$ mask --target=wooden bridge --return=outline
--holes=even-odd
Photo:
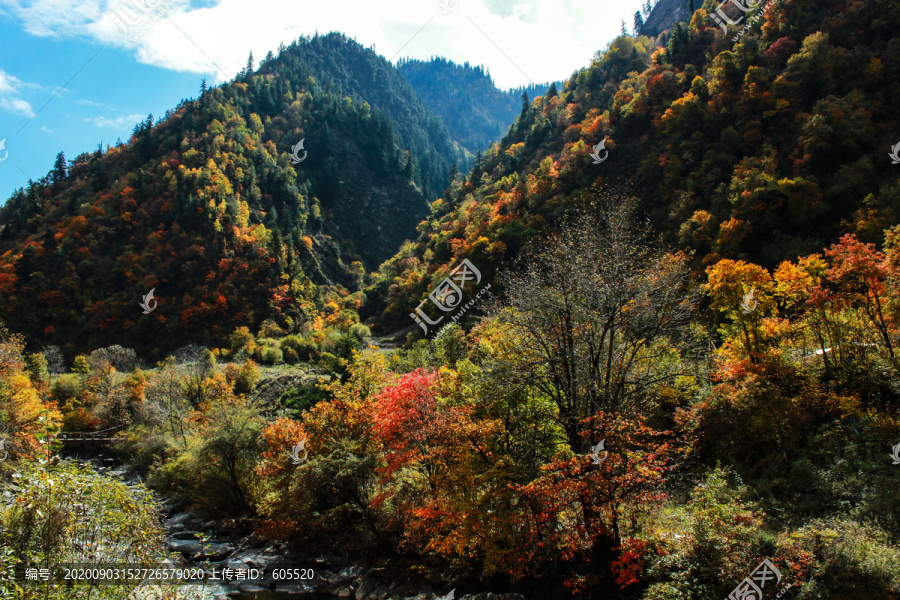
[[[56,437],[59,442],[90,442],[109,441],[113,439],[115,433],[123,429],[126,425],[122,424],[117,426],[101,430],[78,432],[61,432]]]

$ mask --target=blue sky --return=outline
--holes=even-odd
[[[5,140],[5,150],[0,150],[0,204],[17,188],[48,173],[59,150],[69,159],[120,139],[126,143],[136,123],[151,113],[158,118],[183,99],[196,96],[203,78],[215,85],[231,78],[244,66],[251,49],[258,61],[282,42],[288,44],[299,36],[339,30],[387,58],[444,56],[454,61],[485,65],[501,88],[567,78],[618,34],[622,18],[630,25],[642,0],[607,2],[591,0],[353,0],[318,2],[306,0],[85,0],[0,0],[0,141]]]

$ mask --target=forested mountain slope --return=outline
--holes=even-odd
[[[687,27],[677,23],[659,48],[651,37],[619,37],[587,67],[573,75],[559,94],[548,94],[524,108],[508,135],[479,159],[466,179],[458,179],[432,209],[431,217],[419,226],[420,238],[382,266],[380,283],[372,290],[373,310],[383,309],[386,327],[409,325],[409,311],[460,259],[467,258],[488,276],[511,259],[536,232],[602,188],[614,183],[631,189],[665,242],[692,253],[695,271],[724,257],[750,259],[768,267],[835,243],[842,232],[855,232],[865,241],[881,242],[883,230],[900,218],[900,168],[890,163],[889,150],[900,138],[897,116],[900,105],[900,41],[894,36],[900,23],[900,5],[886,1],[829,0],[810,10],[799,0],[774,3],[765,14],[749,13],[750,29],[735,43],[738,27],[730,27],[728,36],[700,9]],[[605,149],[598,150],[599,165],[591,156],[594,146],[605,140]]]
[[[381,57],[338,34],[302,39],[265,60],[257,71],[249,66],[231,82],[208,90],[204,82],[199,99],[187,100],[156,122],[152,116],[137,126],[128,144],[82,154],[69,163],[61,154],[49,175],[13,194],[0,211],[0,318],[36,341],[82,348],[124,342],[140,349],[222,339],[239,325],[254,326],[271,317],[287,330],[323,311],[344,323],[355,320],[348,312],[361,303],[361,296],[347,297],[365,272],[390,255],[427,214],[428,203],[459,156],[441,122],[427,111],[403,77]],[[138,303],[153,288],[160,308],[144,316]],[[292,162],[291,151],[302,140],[304,144]]]
[[[451,165],[464,159],[464,153],[453,142],[438,113],[423,105],[415,91],[403,76],[383,57],[338,33],[301,39],[296,51],[282,53],[273,61],[266,61],[260,66],[259,73],[264,76],[275,74],[294,88],[304,85],[306,74],[310,73],[321,82],[327,91],[368,103],[374,110],[382,112],[390,118],[403,148],[411,151],[415,159],[408,168],[428,198],[433,200],[443,191]],[[371,152],[390,152],[393,140],[386,131],[385,137],[358,141],[367,144]],[[276,82],[273,93],[279,89]]]
[[[460,65],[441,57],[434,57],[427,61],[410,59],[401,61],[397,66],[431,111],[440,116],[450,132],[451,137],[472,154],[484,149],[501,139],[517,116],[521,107],[523,93],[531,97],[545,94],[550,84],[538,84],[506,91],[499,90],[488,73],[480,66],[473,66],[468,63]]]

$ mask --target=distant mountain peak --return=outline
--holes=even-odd
[[[551,84],[540,84],[503,91],[497,88],[487,69],[483,66],[468,63],[458,64],[442,57],[433,57],[429,60],[405,59],[400,61],[397,66],[430,110],[442,118],[453,140],[473,155],[478,149],[486,149],[503,137],[521,110],[523,91],[531,98],[544,95]],[[469,167],[468,162],[460,165],[464,171]]]

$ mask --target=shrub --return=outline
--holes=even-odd
[[[726,471],[717,468],[691,494],[691,499],[687,505],[676,509],[668,526],[681,531],[683,535],[661,532],[650,543],[651,551],[646,554],[651,563],[647,571],[647,580],[651,585],[643,600],[668,600],[726,596],[758,563],[760,556],[775,557],[775,544],[773,539],[761,531],[764,514],[755,504],[743,501],[741,497],[745,490],[737,476],[734,485],[730,485]]]
[[[390,358],[390,364],[391,368],[401,373],[408,373],[420,368],[426,368],[438,365],[437,360],[432,350],[432,342],[425,339],[419,339],[410,346],[395,353]]]
[[[231,353],[235,353],[254,342],[254,338],[250,332],[248,327],[244,326],[237,328],[229,337]]]
[[[360,347],[360,341],[353,335],[348,333],[346,334],[342,334],[337,340],[335,348],[335,354],[339,357],[348,360],[352,360],[354,353],[358,351]]]
[[[285,354],[287,360],[287,350],[292,350],[299,359],[308,360],[317,352],[317,347],[314,342],[297,335],[291,335],[284,338],[280,341],[280,347]]]
[[[73,400],[78,398],[82,392],[82,381],[80,376],[73,374],[67,374],[59,376],[54,382],[51,388],[51,399],[57,403],[61,408]]]
[[[119,455],[128,461],[129,465],[143,471],[147,471],[156,464],[168,459],[174,450],[163,430],[141,424],[130,428],[117,436],[112,445],[113,450]]]
[[[296,352],[301,346],[303,342],[301,337],[297,335],[290,335],[283,338],[279,341],[279,346],[283,351],[287,349],[291,349]]]
[[[339,375],[344,371],[344,367],[338,357],[328,352],[322,352],[318,365],[325,371],[330,374],[335,374]]]
[[[261,325],[258,335],[258,337],[265,338],[273,338],[283,336],[285,332],[283,331],[273,319],[266,319]]]
[[[298,351],[298,354],[308,360],[311,360],[319,355],[321,351],[321,349],[314,339],[304,339],[304,345],[302,351]]]
[[[134,350],[129,348],[125,348],[119,345],[114,345],[108,347],[95,350],[88,355],[87,361],[92,369],[101,369],[106,363],[121,372],[128,372],[133,370],[138,365],[137,356]]]
[[[357,323],[352,325],[350,329],[350,333],[360,341],[361,341],[372,336],[369,327],[361,323]]]
[[[289,364],[294,364],[298,362],[299,358],[298,353],[291,348],[287,348],[283,350],[284,356],[284,361]]]
[[[68,411],[63,414],[63,429],[66,431],[90,431],[98,428],[101,424],[101,420],[95,415],[83,407],[79,406]]]
[[[890,542],[890,536],[884,531],[873,525],[866,525],[850,520],[827,519],[813,521],[794,533],[782,536],[779,542],[779,554],[786,554],[789,563],[802,566],[792,579],[806,579],[797,596],[799,600],[830,600],[836,598],[865,598],[869,600],[891,600],[895,599],[894,586],[900,585],[900,548]]]
[[[161,560],[162,533],[157,520],[158,509],[148,491],[141,486],[131,487],[122,482],[98,474],[83,467],[61,463],[42,469],[26,464],[20,465],[17,486],[11,489],[17,498],[10,505],[0,508],[0,570],[6,572],[9,567],[23,567],[27,564],[55,568],[67,563],[96,563],[97,541],[116,540],[115,544],[106,544],[102,549],[104,561],[115,563],[151,563]],[[57,600],[90,598],[125,599],[132,591],[126,586],[104,586],[103,595],[98,595],[97,587],[70,581],[72,585],[41,588],[39,597]],[[30,594],[36,589],[0,578],[0,596],[19,598],[38,597]]]
[[[458,324],[454,323],[449,325],[445,331],[433,341],[434,353],[441,363],[453,366],[460,360],[466,357],[468,350],[468,344],[465,332],[460,328]]]
[[[254,358],[260,362],[271,365],[282,361],[282,354],[277,340],[270,338],[261,338],[257,340],[257,345],[254,351]]]
[[[283,359],[283,354],[280,348],[274,347],[263,347],[260,358],[263,363],[271,365],[281,363]]]
[[[234,382],[234,389],[235,393],[243,394],[250,393],[261,378],[261,373],[255,362],[248,358],[241,367]]]
[[[216,372],[217,359],[216,352],[206,349],[202,355],[199,361],[201,367],[204,373]]]
[[[90,374],[90,366],[87,359],[84,355],[77,355],[73,362],[72,372],[79,374]]]
[[[319,349],[321,354],[327,353],[334,354],[336,347],[336,343],[337,337],[331,334],[321,341],[319,345]]]
[[[199,417],[204,425],[188,438],[185,448],[176,458],[151,471],[149,481],[210,515],[217,514],[254,513],[257,479],[254,470],[259,457],[260,435],[266,424],[258,407],[238,397],[227,395],[203,406]]]
[[[311,382],[286,391],[280,398],[281,404],[290,411],[292,417],[299,419],[303,412],[311,408],[321,401],[327,398],[327,392],[316,384],[315,382]]]
[[[192,363],[196,363],[203,359],[204,356],[207,349],[196,344],[188,344],[179,348],[172,353],[172,356],[177,364]]]
[[[32,382],[35,386],[43,386],[48,381],[50,376],[48,368],[48,363],[43,354],[37,353],[33,353],[25,356],[26,370]]]

